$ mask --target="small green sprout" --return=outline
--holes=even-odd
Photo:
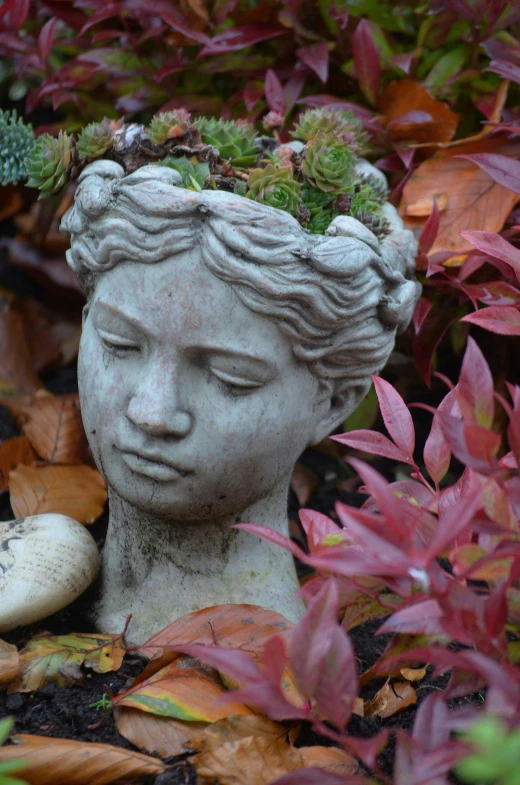
[[[7,761],[0,763],[0,785],[28,785],[25,781],[9,776],[5,776],[18,771],[26,766],[26,762],[22,759]],[[4,744],[13,728],[14,722],[12,718],[8,717],[0,721],[0,747]]]
[[[109,694],[105,692],[100,700],[94,702],[89,704],[88,708],[95,709],[102,709],[105,713],[110,709],[111,703],[111,699]]]

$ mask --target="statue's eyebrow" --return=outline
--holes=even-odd
[[[111,315],[118,317],[127,322],[134,327],[143,332],[143,325],[138,319],[126,313],[115,306],[98,299],[93,305],[93,309],[99,310],[107,312]]]

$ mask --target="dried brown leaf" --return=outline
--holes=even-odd
[[[23,426],[24,433],[40,456],[50,463],[59,464],[82,464],[88,453],[88,445],[81,418],[79,398],[78,394],[72,394],[55,396],[40,391],[24,411],[26,421]]]
[[[83,466],[49,466],[37,467],[20,466],[9,474],[9,486],[11,505],[16,516],[20,518],[41,513],[55,512],[67,515],[82,523],[91,523],[97,519],[102,512],[107,495],[105,483],[100,474],[91,467]]]
[[[411,682],[420,681],[424,678],[427,672],[426,668],[415,669],[406,667],[399,670],[401,674],[406,680]]]
[[[83,679],[82,664],[98,673],[105,673],[118,670],[122,663],[125,652],[122,635],[83,634],[55,635],[39,635],[30,640],[20,653],[20,667],[18,677],[9,687],[8,693],[31,692],[51,683],[61,687],[70,686]]]
[[[310,469],[299,462],[297,462],[292,474],[290,485],[298,500],[300,506],[305,507],[308,503],[313,493],[318,486],[319,482],[318,476]]]
[[[416,692],[410,683],[406,682],[396,682],[392,684],[388,682],[378,691],[373,699],[364,703],[364,716],[369,717],[376,717],[386,718],[391,716],[417,702]]]
[[[189,760],[195,768],[201,783],[213,784],[216,778],[221,785],[266,785],[289,771],[301,768],[305,765],[300,751],[288,745],[285,741],[254,736],[224,743],[218,746],[213,746]]]
[[[119,733],[142,751],[151,753],[156,752],[163,757],[178,755],[186,752],[188,747],[191,748],[191,738],[197,738],[197,733],[207,727],[207,723],[197,722],[186,722],[168,717],[163,717],[125,706],[126,707],[115,707],[114,716]]]
[[[454,157],[459,155],[490,152],[511,156],[516,159],[520,158],[520,144],[488,140],[441,151],[418,167],[404,187],[400,210],[408,227],[419,230],[424,224],[435,199],[447,195],[446,207],[441,213],[439,231],[429,254],[441,251],[451,251],[455,255],[472,249],[472,245],[459,234],[461,230],[482,230],[492,232],[500,231],[508,214],[519,199],[519,195],[495,182],[485,171],[466,159]]]
[[[27,341],[35,372],[40,373],[45,370],[57,366],[60,359],[60,348],[52,333],[52,322],[43,314],[37,301],[32,299],[22,299],[17,301],[17,309],[23,312]]]
[[[459,122],[459,115],[452,111],[447,104],[432,98],[420,82],[410,79],[403,79],[390,82],[382,93],[379,104],[379,110],[384,117],[388,136],[393,142],[400,143],[412,142],[421,143],[430,143],[448,142],[453,136]]]
[[[13,744],[0,748],[0,763],[23,758],[26,764],[20,776],[31,785],[115,785],[119,783],[136,783],[146,776],[157,776],[165,771],[165,765],[160,761],[138,753],[109,745],[56,738],[20,734],[12,738]]]
[[[0,447],[0,492],[7,490],[9,479],[9,473],[15,469],[19,464],[28,465],[32,465],[37,457],[35,452],[25,435],[21,435],[5,440]]]
[[[12,682],[16,678],[20,668],[20,659],[17,647],[6,642],[7,641],[0,640],[0,689],[4,688]]]
[[[15,301],[3,301],[0,305],[0,345],[3,349],[0,353],[0,403],[9,408],[12,413],[18,415],[21,409],[32,397],[35,392],[42,387],[42,383],[35,372],[26,334],[24,317],[16,308]]]
[[[310,747],[303,747],[298,750],[303,757],[304,767],[318,767],[323,769],[332,774],[345,777],[353,775],[357,772],[358,766],[356,759],[346,752],[338,748],[333,747],[314,746]]]

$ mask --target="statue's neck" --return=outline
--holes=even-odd
[[[301,614],[302,606],[293,599],[298,587],[292,556],[284,550],[248,533],[230,527],[239,520],[263,524],[288,535],[286,487],[266,499],[252,505],[239,516],[213,521],[187,522],[155,517],[130,505],[114,493],[110,492],[110,524],[102,556],[101,599],[96,610],[96,623],[103,631],[116,632],[123,628],[127,614],[134,614],[128,637],[139,644],[177,618],[200,608],[227,603],[250,603],[273,609],[294,620]]]

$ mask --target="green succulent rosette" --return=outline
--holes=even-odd
[[[115,143],[115,135],[110,121],[106,118],[98,123],[91,123],[84,128],[79,135],[77,142],[77,150],[80,157],[95,159],[104,155]]]
[[[310,216],[309,220],[305,223],[305,227],[312,233],[323,234],[326,230],[335,216],[340,214],[334,207],[335,196],[316,189],[307,184],[302,187],[301,196],[301,202],[306,207],[309,212]]]
[[[326,108],[309,109],[300,117],[298,122],[290,133],[293,138],[302,141],[307,142],[314,138],[318,133],[326,134],[333,133],[344,141],[348,142],[355,150],[359,156],[368,146],[368,136],[363,129],[362,122],[355,117],[351,112],[340,110],[333,110]]]
[[[0,185],[15,184],[26,177],[26,171],[25,160],[34,147],[35,139],[32,126],[24,123],[22,119],[17,117],[16,111],[0,111]]]
[[[255,144],[256,132],[250,124],[239,125],[232,121],[228,121],[212,118],[198,118],[196,121],[203,143],[217,148],[222,159],[235,168],[247,168],[255,165],[259,156],[259,152]]]
[[[147,135],[154,144],[159,145],[163,144],[170,139],[178,138],[184,135],[191,125],[191,115],[184,109],[170,110],[172,111],[163,112],[153,117],[149,125],[146,130]]]
[[[299,209],[301,185],[294,179],[292,167],[277,167],[270,164],[263,169],[255,169],[250,172],[247,183],[248,187],[247,197],[256,201],[287,212],[293,215],[297,214]]]
[[[68,178],[67,168],[73,163],[75,151],[73,139],[67,133],[60,131],[58,137],[53,137],[49,134],[45,134],[38,138],[26,162],[28,180],[27,186],[40,189],[39,199],[45,198],[60,191],[66,185]]]
[[[334,133],[325,134],[319,133],[307,143],[302,162],[302,173],[308,181],[321,191],[328,193],[337,193],[345,191],[353,182],[355,175],[356,154],[348,144],[338,139]]]
[[[190,190],[201,191],[206,179],[210,174],[209,164],[205,162],[192,161],[185,156],[181,157],[168,156],[160,161],[159,165],[171,168],[179,172],[182,178],[182,185]]]

